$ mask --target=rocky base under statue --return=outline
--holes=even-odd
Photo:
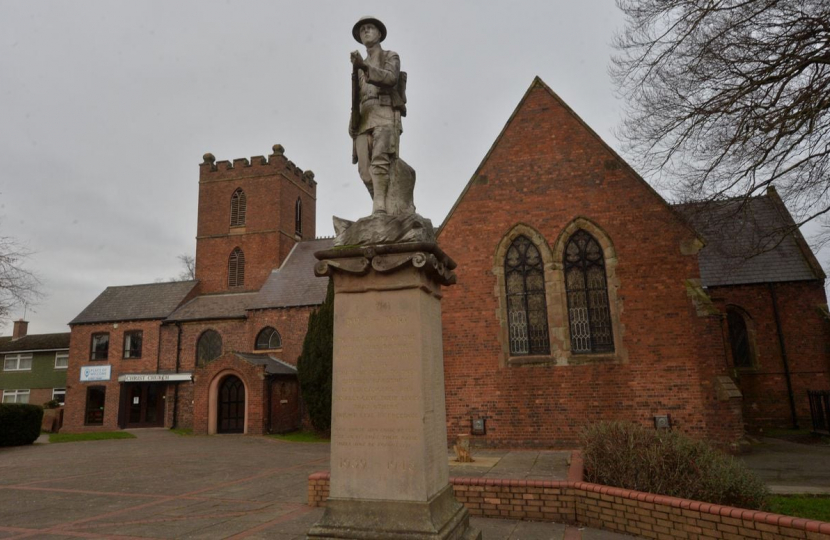
[[[375,214],[362,218],[355,222],[333,217],[336,236],[334,245],[339,247],[344,246],[361,246],[408,243],[435,243],[435,233],[431,221],[415,213],[404,215]]]

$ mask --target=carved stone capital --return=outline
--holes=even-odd
[[[407,267],[413,267],[421,270],[442,286],[448,286],[456,283],[455,268],[457,264],[434,243],[404,243],[361,247],[337,248],[314,253],[319,261],[315,266],[315,276],[330,276],[338,272],[361,276],[366,274],[371,270],[381,274],[393,273]]]

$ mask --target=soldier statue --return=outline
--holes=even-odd
[[[373,199],[372,214],[403,214],[415,212],[411,197],[411,187],[414,183],[414,171],[399,159],[399,142],[402,131],[401,117],[406,115],[406,99],[405,95],[406,73],[400,71],[400,60],[398,54],[392,51],[383,50],[380,45],[387,36],[387,29],[381,21],[373,17],[363,17],[352,28],[353,37],[366,47],[367,55],[365,59],[357,50],[350,53],[353,67],[352,84],[352,115],[349,126],[349,133],[353,140],[353,163],[357,163],[360,176]],[[395,182],[404,182],[410,189],[402,188]]]

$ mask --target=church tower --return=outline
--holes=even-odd
[[[315,238],[316,198],[316,183],[312,171],[303,171],[286,158],[282,145],[274,145],[272,154],[267,158],[260,156],[217,162],[211,153],[206,154],[200,168],[196,261],[196,278],[200,283],[200,294],[252,291],[259,290],[273,269],[278,268],[296,243],[302,240]]]

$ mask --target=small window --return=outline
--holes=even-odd
[[[231,212],[230,227],[238,227],[246,225],[246,196],[243,190],[240,188],[233,193],[231,200]]]
[[[272,327],[266,327],[258,334],[255,347],[258,350],[278,349],[282,347],[281,338],[280,334]]]
[[[753,367],[753,358],[750,334],[749,334],[746,317],[739,309],[730,306],[727,310],[727,321],[729,333],[729,338],[733,361],[736,368],[749,368]]]
[[[106,388],[102,386],[87,387],[85,415],[85,425],[103,425],[106,397]]]
[[[4,363],[4,371],[30,371],[32,368],[32,353],[19,353],[17,354],[9,354],[5,356]]]
[[[124,340],[123,359],[130,359],[141,358],[142,352],[143,331],[137,330],[139,331],[129,331],[124,333]]]
[[[55,366],[54,364],[55,369],[68,369],[69,352],[62,352],[58,351],[60,352],[56,352],[55,361]]]
[[[24,404],[29,402],[30,391],[28,388],[23,390],[4,390],[2,402],[5,403],[24,403]]]
[[[54,388],[52,394],[52,400],[57,401],[60,405],[64,405],[65,401],[66,389],[64,388]]]
[[[245,259],[244,252],[238,247],[234,249],[229,258],[228,267],[228,287],[239,287],[244,286],[245,266]]]
[[[91,360],[106,360],[108,357],[108,353],[109,333],[98,333],[92,335],[91,356],[90,355]]]
[[[222,339],[219,333],[213,330],[206,330],[199,338],[197,344],[197,365],[201,367],[221,356],[222,352]]]
[[[297,198],[295,205],[295,234],[302,236],[302,202],[300,198]]]

